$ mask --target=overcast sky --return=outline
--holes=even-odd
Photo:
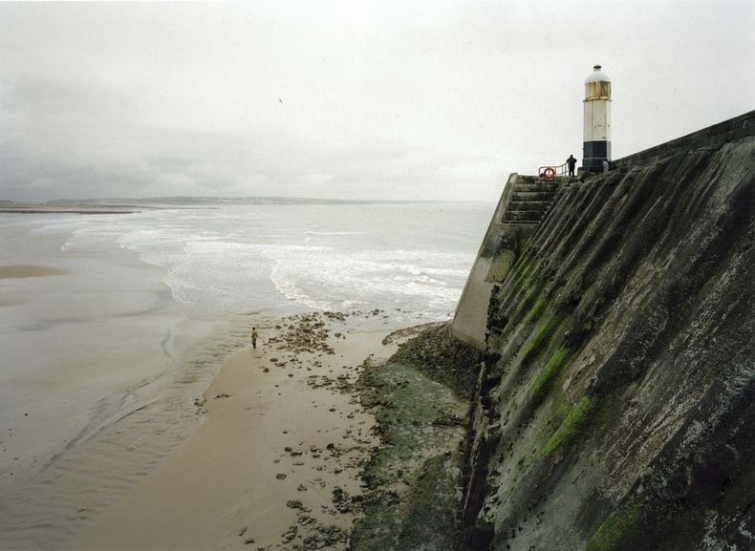
[[[562,163],[571,152],[581,161],[583,82],[597,63],[613,81],[612,157],[619,158],[755,109],[755,0],[742,1],[550,2],[403,0],[394,2],[316,1],[178,3],[0,3],[0,199],[25,200],[182,195],[211,196],[296,196],[349,199],[496,200],[509,173],[534,174],[538,165]]]

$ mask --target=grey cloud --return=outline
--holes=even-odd
[[[301,195],[328,198],[377,198],[496,199],[509,171],[529,172],[581,152],[582,82],[594,63],[602,62],[614,82],[613,152],[619,157],[752,109],[755,75],[745,69],[755,63],[755,39],[750,32],[755,13],[752,2],[637,3],[591,2],[443,2],[430,11],[424,2],[366,3],[312,2],[305,5],[282,3],[148,3],[0,4],[0,60],[5,71],[0,86],[0,199],[48,199],[70,197],[189,195]]]

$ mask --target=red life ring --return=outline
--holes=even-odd
[[[550,180],[554,178],[556,174],[555,169],[552,167],[546,167],[543,172],[543,176],[547,179]]]

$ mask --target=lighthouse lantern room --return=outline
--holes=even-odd
[[[604,162],[610,162],[611,158],[611,82],[607,75],[601,71],[601,65],[595,65],[594,70],[585,81],[584,120],[583,170],[593,172],[602,171],[604,167]]]

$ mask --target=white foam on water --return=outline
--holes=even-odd
[[[430,318],[445,319],[454,310],[477,246],[471,242],[468,250],[456,250],[460,236],[449,232],[447,227],[434,227],[445,218],[435,209],[402,205],[394,209],[384,205],[350,206],[334,205],[227,206],[215,209],[167,209],[120,216],[94,216],[84,220],[63,220],[38,228],[39,232],[70,232],[70,237],[62,247],[63,252],[75,254],[105,254],[115,246],[137,253],[142,261],[166,269],[165,281],[177,302],[196,307],[206,312],[237,313],[262,310],[281,313],[309,309],[336,309],[352,303],[376,308],[394,307],[421,312]],[[464,209],[445,205],[440,209],[449,212],[450,217],[469,216]]]
[[[364,222],[357,218],[338,220],[339,207],[324,208],[311,206],[301,221],[297,216],[298,205],[289,213],[278,205],[273,215],[260,213],[258,208],[245,213],[243,208],[204,210],[152,211],[111,221],[96,220],[90,227],[75,229],[63,249],[68,252],[95,253],[105,251],[114,243],[139,254],[142,261],[165,268],[168,272],[165,279],[177,301],[204,309],[235,313],[253,310],[327,309],[341,308],[345,304],[364,304],[376,307],[393,306],[421,310],[432,317],[444,318],[453,310],[473,254],[423,249],[421,236],[415,236],[415,249],[390,249],[390,245],[404,245],[405,235],[392,242],[377,228],[368,233],[357,228],[343,229],[343,225]],[[330,217],[339,230],[309,229],[295,223],[324,225]],[[322,219],[316,219],[320,209]]]

